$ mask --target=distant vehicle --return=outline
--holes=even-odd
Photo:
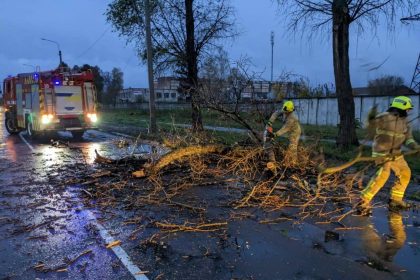
[[[5,124],[7,131],[11,134],[16,134],[25,129],[30,137],[41,136],[53,132],[63,130],[71,132],[74,138],[82,138],[85,130],[95,128],[98,119],[96,109],[96,92],[93,81],[93,75],[91,71],[76,73],[70,73],[64,72],[56,70],[42,72],[22,73],[14,77],[9,77],[4,80],[3,85],[3,99],[5,115]]]

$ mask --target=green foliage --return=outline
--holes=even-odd
[[[323,149],[324,154],[326,158],[338,160],[343,161],[348,161],[352,159],[356,156],[358,152],[358,148],[353,146],[352,146],[348,149],[343,149],[339,147],[334,143],[324,142],[322,142],[321,145]]]

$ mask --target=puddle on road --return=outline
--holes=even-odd
[[[67,163],[77,163],[78,159],[84,163],[93,164],[96,157],[96,150],[100,155],[114,159],[118,159],[131,156],[142,156],[155,154],[157,156],[166,152],[163,150],[158,150],[153,146],[146,144],[138,144],[131,140],[124,139],[120,137],[116,137],[110,138],[108,134],[95,131],[87,131],[82,141],[74,141],[69,132],[60,132],[57,139],[46,140],[37,143],[42,147],[36,151],[36,155],[40,156],[40,160],[39,164],[42,166],[49,167],[62,165],[64,160]],[[70,150],[79,150],[79,152],[73,153]],[[119,144],[124,142],[123,147]],[[67,154],[67,161],[65,159]]]
[[[420,228],[414,225],[420,224],[418,213],[413,211],[405,212],[401,215],[388,215],[387,209],[376,209],[373,217],[349,217],[345,222],[347,226],[364,227],[360,230],[346,231],[336,231],[339,235],[338,240],[325,241],[325,232],[327,228],[307,223],[295,225],[291,222],[269,225],[262,225],[252,221],[235,221],[229,224],[229,234],[228,245],[218,252],[220,239],[210,239],[206,233],[198,235],[194,233],[179,233],[168,238],[169,244],[173,250],[173,256],[190,256],[186,260],[190,261],[195,257],[202,261],[206,252],[205,244],[211,249],[209,268],[222,261],[235,266],[235,270],[252,271],[247,266],[257,263],[262,267],[275,271],[279,268],[274,265],[264,266],[272,262],[272,258],[293,261],[292,256],[305,259],[309,256],[317,256],[321,253],[327,255],[340,256],[353,260],[363,260],[363,263],[380,270],[384,268],[377,263],[387,266],[392,263],[412,272],[420,274],[420,251],[418,243],[420,239]],[[89,164],[93,163],[96,156],[95,150],[104,156],[116,159],[132,155],[139,156],[156,152],[150,145],[134,145],[130,142],[122,147],[117,143],[120,138],[106,139],[100,133],[96,134],[87,133],[83,142],[73,142],[68,139],[70,147],[54,147],[48,144],[41,145],[35,155],[35,169],[42,176],[54,175],[60,177],[61,168],[66,168],[65,163],[74,164],[83,159]],[[66,208],[56,201],[73,196],[67,192],[55,195],[39,192],[36,196],[36,200],[42,201],[44,211],[40,217],[57,214],[67,215]],[[56,230],[51,240],[54,246],[58,246],[61,242],[59,233],[64,230],[70,230],[76,233],[86,226],[84,218],[80,218],[56,222],[57,228],[65,224],[65,228]],[[9,155],[13,150],[13,142],[8,146],[7,142],[0,149],[8,149]],[[34,217],[33,223],[42,223],[41,219]],[[39,230],[38,235],[47,234],[45,230]],[[173,211],[173,207],[162,211]],[[193,235],[200,236],[192,241]],[[121,213],[121,217],[127,214],[127,211]],[[77,236],[73,241],[78,242]],[[204,193],[210,189],[203,189]],[[290,253],[295,249],[297,253]],[[197,266],[200,262],[194,262]]]

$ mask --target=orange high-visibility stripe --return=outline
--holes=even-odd
[[[43,113],[45,113],[44,95],[40,89],[39,94],[39,105],[41,115]]]
[[[361,193],[362,198],[366,201],[369,202],[373,198],[375,194],[371,192],[372,188],[376,182],[377,178],[381,175],[383,171],[383,167],[382,167],[376,172],[375,177],[370,180],[368,185]]]

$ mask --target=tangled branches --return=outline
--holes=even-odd
[[[213,231],[224,227],[237,213],[250,208],[264,210],[266,213],[292,211],[294,219],[301,220],[312,217],[322,223],[342,221],[346,216],[354,212],[352,205],[358,194],[358,189],[362,184],[364,170],[352,174],[336,173],[319,175],[319,162],[314,155],[314,147],[299,147],[299,161],[292,165],[280,145],[277,150],[277,172],[274,173],[266,168],[267,159],[263,148],[256,146],[237,146],[227,147],[219,144],[201,145],[189,145],[181,144],[178,148],[154,161],[144,159],[124,169],[119,168],[121,161],[112,161],[98,154],[97,161],[103,170],[92,173],[86,185],[90,187],[86,191],[90,198],[96,198],[98,206],[114,206],[123,201],[126,208],[134,208],[155,205],[159,207],[175,207],[180,209],[175,219],[168,217],[164,221],[155,221],[152,225],[166,232],[187,231]],[[225,215],[225,222],[218,217],[208,218],[210,208],[220,208],[221,205],[233,211]],[[142,171],[141,176],[132,177],[133,170]],[[187,216],[180,221],[180,213]]]

